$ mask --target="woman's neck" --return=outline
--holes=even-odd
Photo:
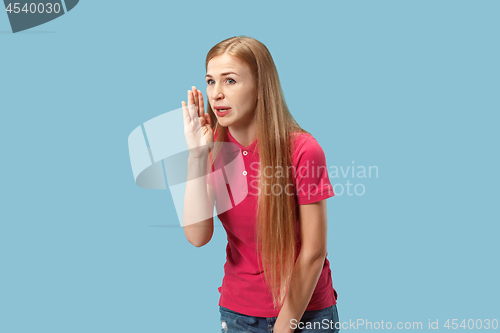
[[[246,126],[241,126],[237,127],[233,126],[229,126],[228,129],[229,130],[232,137],[240,144],[245,147],[246,147],[252,144],[257,138],[257,136],[255,122],[251,124]]]

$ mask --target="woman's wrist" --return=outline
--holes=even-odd
[[[206,153],[196,154],[189,153],[188,157],[188,161],[194,161],[192,162],[202,161],[206,161],[209,155],[208,149]]]

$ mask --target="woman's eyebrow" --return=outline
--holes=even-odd
[[[237,73],[233,72],[224,72],[226,73],[222,73],[221,76],[229,75],[230,74],[234,74],[239,76]],[[207,73],[206,77],[212,77],[212,75],[208,74]]]

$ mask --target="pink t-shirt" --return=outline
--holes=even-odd
[[[243,314],[260,317],[277,317],[280,309],[274,310],[271,294],[265,282],[263,271],[259,268],[256,247],[255,225],[258,194],[259,158],[257,140],[247,147],[240,145],[227,130],[228,138],[221,153],[215,159],[215,165],[209,178],[209,182],[215,194],[217,214],[227,233],[226,262],[224,266],[225,274],[221,285],[218,289],[220,293],[219,305]],[[310,134],[300,133],[296,139],[293,157],[293,164],[296,171],[295,188],[285,188],[288,194],[295,191],[298,204],[310,204],[334,196],[327,169],[325,155],[319,144]],[[322,272],[306,311],[319,310],[336,304],[337,294],[333,287],[329,261],[325,258]],[[299,220],[296,224],[297,235],[299,235]],[[273,194],[279,194],[276,188]],[[270,176],[272,171],[268,170]]]

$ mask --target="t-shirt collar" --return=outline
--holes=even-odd
[[[230,129],[226,129],[227,133],[228,141],[237,145],[241,151],[247,151],[255,153],[259,153],[256,151],[258,150],[257,139],[254,140],[250,145],[246,147],[237,142],[230,133],[229,130]]]

